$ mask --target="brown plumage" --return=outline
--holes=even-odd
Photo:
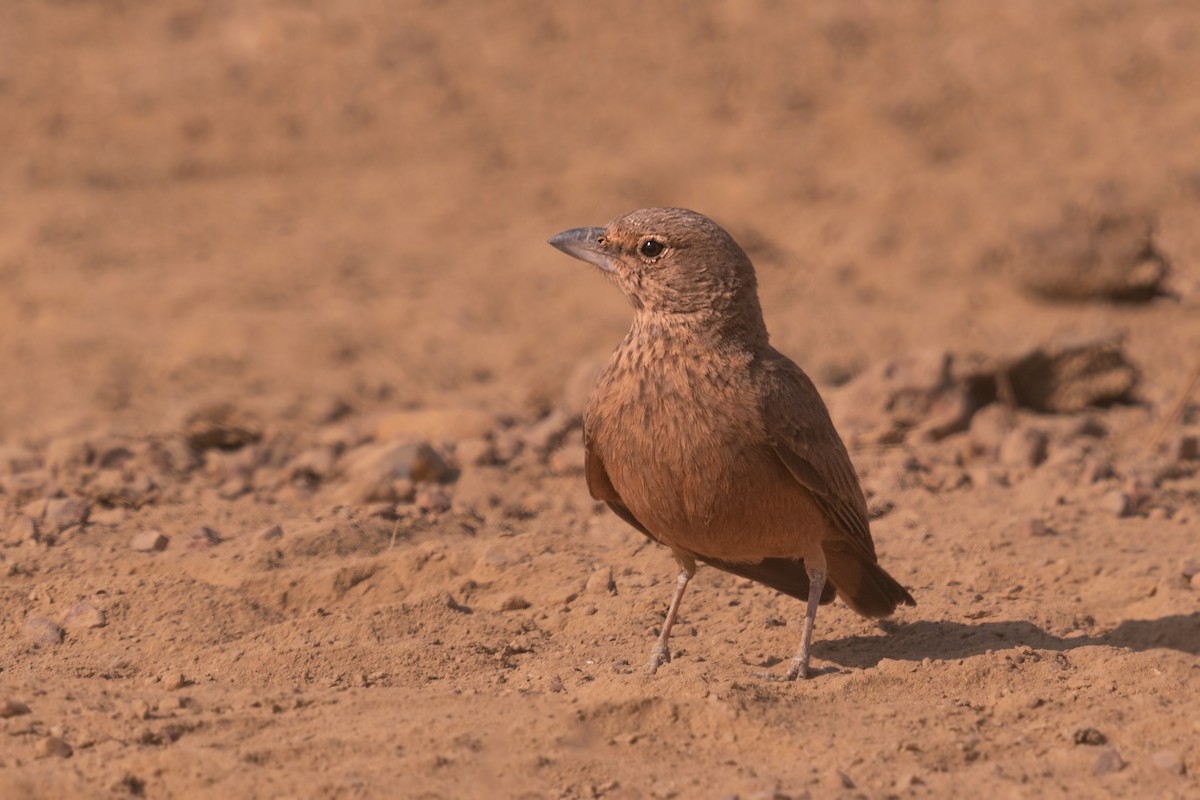
[[[600,268],[625,294],[636,310],[633,326],[602,372],[584,410],[586,473],[589,492],[642,533],[672,550],[681,566],[675,593],[648,669],[652,672],[669,659],[668,638],[685,588],[698,560],[809,602],[802,644],[786,677],[807,676],[809,645],[817,606],[839,596],[860,615],[886,617],[901,603],[915,604],[910,594],[879,566],[869,530],[865,500],[848,454],[814,385],[800,368],[770,346],[757,295],[754,266],[729,234],[707,217],[682,209],[643,209],[618,218],[605,227],[572,229],[550,239],[552,246]]]

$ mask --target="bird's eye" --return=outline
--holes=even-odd
[[[638,249],[640,254],[647,258],[654,258],[660,255],[664,249],[664,245],[656,239],[647,239],[640,244]]]

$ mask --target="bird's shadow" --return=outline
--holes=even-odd
[[[843,666],[866,668],[875,666],[884,658],[919,661],[925,658],[946,660],[960,659],[1019,646],[1028,646],[1038,650],[1065,651],[1088,646],[1106,646],[1127,648],[1136,651],[1165,648],[1200,656],[1200,611],[1147,620],[1126,620],[1110,631],[1097,635],[1058,637],[1026,621],[1005,621],[974,623],[946,621],[921,621],[905,624],[891,624],[877,635],[848,637],[837,640],[814,643],[814,655]]]

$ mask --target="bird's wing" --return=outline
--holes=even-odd
[[[825,514],[846,536],[846,542],[875,562],[876,556],[869,530],[867,506],[856,473],[844,444],[835,429],[826,407],[813,383],[801,369],[783,355],[773,351],[760,361],[761,412],[767,435],[777,455],[795,479],[808,490]]]
[[[585,436],[585,476],[589,492],[594,499],[604,502],[623,520],[641,532],[653,541],[658,541],[641,522],[637,519],[619,496],[608,475],[602,460]]]

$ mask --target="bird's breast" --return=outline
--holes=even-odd
[[[664,544],[693,553],[732,560],[757,560],[767,555],[790,555],[796,551],[796,526],[812,508],[812,501],[774,454],[766,437],[757,396],[745,362],[727,358],[721,363],[675,355],[672,359],[632,361],[618,352],[600,377],[585,412],[585,429],[589,443],[603,463],[614,488],[635,517]]]

